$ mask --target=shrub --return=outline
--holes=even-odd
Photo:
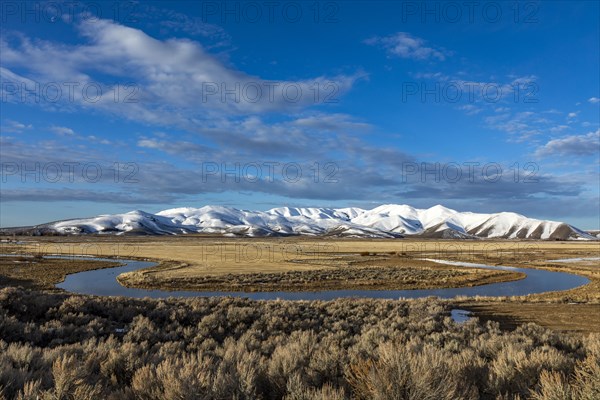
[[[459,325],[448,318],[448,305],[435,299],[401,301],[358,299],[341,299],[333,301],[253,301],[241,298],[198,298],[161,300],[94,297],[5,289],[0,291],[0,392],[6,399],[197,399],[382,399],[588,399],[600,398],[600,335],[583,338],[570,337],[528,323],[511,332],[502,332],[496,323],[481,323],[474,319]]]

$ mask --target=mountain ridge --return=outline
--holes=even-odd
[[[298,236],[328,236],[378,238],[422,237],[431,238],[454,238],[473,239],[480,238],[570,240],[580,239],[594,240],[599,238],[563,222],[533,219],[517,213],[505,212],[488,214],[457,211],[438,205],[425,209],[418,209],[408,205],[386,204],[368,210],[357,208],[279,207],[264,211],[252,211],[223,206],[183,207],[164,210],[154,214],[139,210],[121,214],[107,214],[89,218],[78,218],[52,222],[29,227],[6,228],[0,229],[1,234],[53,234],[66,235],[93,234],[166,235],[200,233],[237,237]]]

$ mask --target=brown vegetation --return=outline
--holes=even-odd
[[[480,319],[485,321],[490,320],[499,322],[501,329],[513,330],[522,324],[532,322],[550,329],[577,334],[587,334],[600,331],[600,304],[587,304],[527,302],[512,302],[476,301],[472,299],[464,302],[453,302],[458,308],[470,311]]]
[[[60,259],[44,258],[37,254],[33,256],[20,255],[12,257],[0,257],[0,287],[15,286],[20,286],[28,288],[43,289],[53,290],[55,284],[62,282],[68,274],[90,270],[114,267],[120,264],[117,260],[110,262],[82,260],[75,257],[67,259]]]
[[[182,300],[142,300],[51,294],[9,288],[0,291],[0,391],[9,399],[309,399],[517,399],[597,399],[600,392],[600,337],[592,334],[586,338],[566,336],[532,324],[524,325],[511,332],[502,332],[495,323],[480,324],[475,319],[458,325],[449,318],[447,305],[431,299],[401,301],[348,299],[326,302],[253,301],[239,298],[198,298]]]
[[[191,276],[179,275],[177,270],[186,267],[174,262],[163,262],[159,266],[130,272],[119,275],[117,279],[123,286],[149,289],[211,291],[312,291],[348,289],[377,290],[423,289],[473,286],[522,279],[526,275],[521,273],[440,265],[419,260],[398,262],[396,257],[386,255],[367,262],[350,262],[346,265],[320,269],[312,269],[301,271],[289,271],[274,273],[244,273]]]

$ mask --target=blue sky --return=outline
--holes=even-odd
[[[600,9],[597,1],[495,2],[326,1],[306,2],[14,2],[2,2],[0,151],[2,158],[0,226],[12,226],[141,209],[151,212],[182,206],[225,205],[248,209],[267,209],[278,206],[372,207],[391,202],[423,208],[439,204],[463,211],[486,212],[512,211],[539,218],[565,221],[585,229],[600,229],[600,130]]]

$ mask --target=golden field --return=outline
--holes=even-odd
[[[521,322],[535,322],[541,325],[573,332],[595,332],[600,328],[600,268],[597,262],[562,263],[548,261],[556,259],[600,256],[600,242],[497,241],[485,240],[470,241],[458,240],[385,240],[314,238],[282,238],[240,239],[189,235],[185,236],[139,237],[93,236],[24,238],[21,245],[2,243],[2,252],[30,253],[41,255],[54,253],[155,260],[159,266],[119,276],[120,283],[130,286],[170,289],[236,289],[235,285],[244,280],[251,283],[236,290],[312,290],[354,287],[368,289],[443,287],[474,285],[519,278],[503,272],[490,276],[490,271],[446,266],[420,260],[424,258],[441,259],[562,271],[586,276],[591,280],[590,284],[571,290],[518,297],[453,299],[455,305],[472,310],[478,316],[499,321],[509,327]],[[72,270],[32,273],[34,280],[42,277],[55,283],[63,279],[64,274],[86,269],[85,265],[70,263]],[[318,283],[318,279],[329,271],[333,274],[352,273],[341,278],[356,278]],[[5,273],[7,284],[18,282],[17,276],[24,269],[14,268]],[[373,268],[380,268],[384,273],[371,280]],[[298,275],[301,282],[282,278],[291,274]],[[98,264],[90,263],[88,269],[99,268]],[[395,271],[390,280],[390,268]],[[444,273],[451,275],[442,279]]]
[[[555,270],[580,274],[593,280],[589,285],[566,292],[541,294],[515,300],[563,302],[568,301],[600,303],[600,271],[595,262],[562,263],[548,261],[565,258],[600,256],[600,242],[572,241],[547,241],[396,239],[348,239],[297,237],[285,238],[228,238],[197,235],[144,237],[104,236],[53,237],[26,238],[22,245],[14,246],[21,252],[37,254],[82,254],[91,256],[145,259],[159,262],[158,266],[120,276],[121,283],[130,286],[170,289],[225,290],[316,290],[340,288],[362,288],[375,289],[468,286],[521,278],[515,274],[470,268],[452,267],[422,260],[426,258]],[[242,279],[247,285],[238,285]]]
[[[526,241],[458,240],[368,239],[302,238],[229,238],[186,235],[181,236],[132,237],[118,236],[40,237],[24,239],[24,244],[18,247],[21,251],[36,254],[74,254],[105,257],[138,258],[185,263],[185,267],[178,270],[178,274],[192,276],[208,273],[216,274],[260,272],[279,272],[293,270],[305,270],[332,267],[337,263],[344,263],[343,256],[365,253],[384,254],[396,253],[411,258],[429,258],[450,259],[471,262],[485,261],[532,267],[556,258],[587,257],[600,257],[600,242],[570,241]]]

